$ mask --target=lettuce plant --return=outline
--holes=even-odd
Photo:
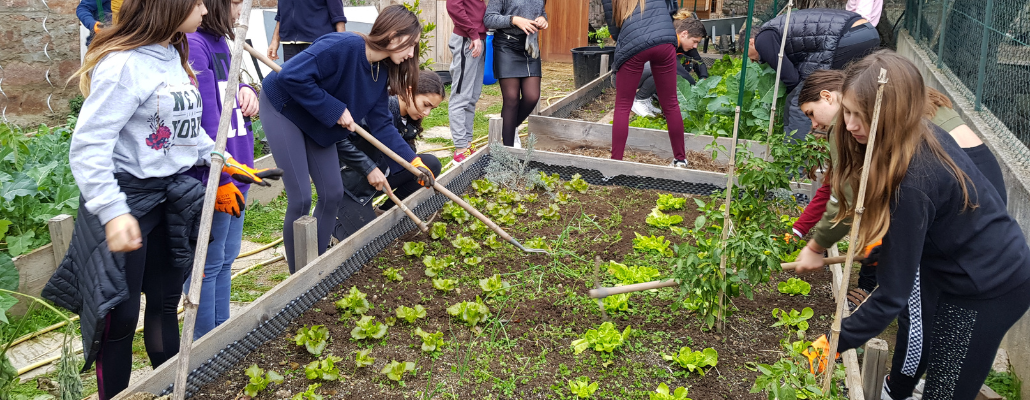
[[[489,232],[490,228],[481,221],[475,219],[472,223],[467,225],[467,231],[473,235],[478,237],[483,235]]]
[[[335,364],[343,360],[342,358],[331,355],[327,355],[324,359],[314,361],[306,365],[304,369],[305,375],[309,380],[313,380],[318,379],[328,381],[340,380],[340,372]]]
[[[688,373],[695,371],[704,376],[704,368],[716,365],[718,361],[718,354],[716,350],[710,347],[700,351],[693,351],[687,346],[680,348],[679,354],[673,355],[662,354],[662,358],[669,361],[674,361],[683,368],[688,370]]]
[[[652,211],[646,218],[646,224],[662,229],[665,229],[675,225],[681,224],[683,221],[683,217],[678,215],[671,215],[663,213],[657,206]]]
[[[496,234],[490,233],[484,241],[483,244],[492,249],[496,249],[500,248],[503,244],[503,242],[499,240]]]
[[[780,293],[787,294],[791,296],[798,295],[798,294],[806,296],[811,292],[811,285],[803,280],[795,277],[790,277],[787,281],[779,282],[777,286]]]
[[[375,358],[370,355],[371,349],[363,349],[355,352],[355,362],[356,368],[360,368],[368,366],[374,363]]]
[[[388,377],[387,378],[393,381],[400,381],[403,377],[404,373],[414,371],[415,366],[415,362],[399,362],[391,359],[391,362],[385,366],[380,372]]]
[[[467,257],[463,259],[464,264],[471,266],[479,265],[483,260],[482,257],[474,256],[470,257]]]
[[[579,378],[568,381],[570,391],[579,398],[584,399],[592,397],[593,393],[598,389],[598,382],[590,382],[587,376],[580,376]]]
[[[502,203],[509,204],[514,204],[522,200],[522,196],[518,192],[508,189],[502,189],[497,195],[497,200]]]
[[[364,316],[358,321],[356,321],[356,325],[351,332],[351,337],[355,339],[360,340],[368,338],[379,339],[386,335],[388,327],[381,323],[373,321],[375,317],[371,316]]]
[[[528,203],[536,203],[539,199],[538,195],[535,193],[530,193],[523,196],[523,201],[524,201]]]
[[[425,352],[432,352],[437,350],[442,347],[445,343],[442,338],[443,333],[438,331],[434,333],[429,333],[424,331],[420,328],[416,328],[414,333],[421,338],[422,338],[423,342],[420,349]]]
[[[633,240],[633,248],[641,252],[658,254],[659,255],[669,257],[673,256],[673,251],[670,247],[672,242],[665,240],[664,236],[644,236],[635,232],[636,237]]]
[[[488,296],[495,294],[504,294],[509,290],[511,285],[506,281],[502,281],[500,276],[496,274],[493,276],[479,280],[479,285]]]
[[[299,329],[294,339],[295,344],[299,346],[304,346],[309,353],[318,357],[326,347],[329,339],[329,333],[327,328],[322,325],[314,325],[310,326],[305,326]]]
[[[413,324],[416,320],[421,318],[425,318],[427,313],[424,307],[420,305],[416,305],[412,308],[407,307],[402,305],[395,310],[398,319],[402,319],[408,322],[409,324]]]
[[[544,237],[534,237],[526,241],[525,246],[528,248],[534,248],[545,249],[550,250],[550,246],[547,243]]]
[[[438,290],[448,292],[454,290],[455,288],[456,281],[451,279],[436,278],[432,279],[434,288]]]
[[[446,238],[447,223],[441,222],[436,222],[431,225],[430,231],[430,235],[432,239],[437,240]]]
[[[631,332],[630,326],[627,326],[625,330],[621,333],[617,330],[611,322],[605,322],[600,325],[598,329],[591,329],[586,332],[581,339],[574,340],[571,344],[576,354],[580,354],[587,349],[591,348],[598,352],[603,352],[611,354],[614,350],[620,347],[628,337]]]
[[[453,220],[459,224],[463,224],[472,218],[469,213],[459,205],[449,201],[450,202],[445,203],[441,210],[442,217],[447,220]]]
[[[512,207],[512,212],[517,215],[524,215],[528,213],[528,209],[522,204],[521,203]]]
[[[402,249],[406,256],[413,257],[421,257],[425,249],[425,242],[404,242]]]
[[[688,392],[685,387],[679,387],[672,391],[670,389],[665,383],[661,383],[656,390],[655,393],[650,393],[650,400],[692,400],[686,396]]]
[[[603,304],[606,310],[610,312],[621,311],[628,311],[628,299],[631,293],[624,293],[620,294],[612,295],[608,296],[603,299]]]
[[[489,308],[483,303],[478,295],[475,302],[464,301],[453,305],[447,308],[447,312],[451,315],[465,322],[469,327],[473,327],[490,316]]]
[[[367,294],[362,292],[354,286],[352,286],[348,294],[334,303],[337,309],[346,313],[363,314],[369,310],[370,304],[367,298]]]
[[[584,180],[582,178],[580,174],[575,174],[570,181],[564,183],[564,187],[569,190],[575,191],[579,193],[586,193],[589,188],[589,184]]]
[[[628,266],[614,261],[610,261],[608,271],[611,274],[623,285],[627,285],[652,281],[660,277],[661,273],[657,269],[645,266]]]
[[[549,175],[539,170],[540,181],[545,185],[545,189],[552,191],[558,188],[561,182],[560,174],[556,173]]]
[[[295,394],[290,400],[323,400],[323,395],[315,393],[315,390],[319,388],[322,385],[319,383],[315,383],[309,385],[306,391],[299,393]]]
[[[275,371],[269,370],[266,372],[255,364],[253,364],[245,370],[245,373],[250,379],[248,383],[244,388],[244,394],[250,397],[255,397],[271,383],[281,384],[284,380],[284,377]]]
[[[773,317],[778,319],[778,321],[772,325],[772,327],[783,326],[801,331],[807,331],[809,327],[809,323],[806,321],[814,316],[814,312],[810,307],[806,307],[801,311],[795,310],[787,311],[776,308],[773,309],[772,313]]]
[[[471,185],[478,195],[485,196],[497,193],[498,189],[496,184],[484,178],[473,181]]]
[[[445,267],[452,266],[454,262],[453,256],[444,257],[426,256],[422,260],[424,265],[426,266],[425,273],[427,277],[434,277],[440,274]]]
[[[452,246],[456,248],[462,256],[467,256],[471,254],[480,249],[480,245],[472,238],[463,236],[459,234],[451,241]]]
[[[385,269],[381,274],[389,280],[397,282],[403,280],[403,277],[400,273],[402,269],[393,267]]]
[[[661,194],[658,199],[656,204],[658,209],[662,211],[679,210],[684,209],[686,202],[686,198],[677,196],[672,194]]]
[[[570,196],[566,193],[562,192],[557,192],[554,197],[554,201],[559,204],[567,204],[572,201],[571,196]]]
[[[560,217],[558,204],[552,203],[545,208],[543,208],[537,211],[537,215],[542,219],[547,221],[559,219]]]

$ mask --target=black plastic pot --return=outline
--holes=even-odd
[[[614,46],[607,46],[603,48],[596,46],[587,46],[572,49],[574,80],[576,88],[580,88],[600,76],[601,55],[608,54],[608,67],[610,68],[612,63],[615,49]]]

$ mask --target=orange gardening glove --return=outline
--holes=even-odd
[[[283,174],[283,170],[278,168],[270,169],[264,169],[256,170],[244,164],[237,161],[230,156],[225,162],[222,171],[229,174],[232,178],[238,182],[246,184],[256,184],[262,186],[269,186],[272,185],[264,180],[266,179],[279,180]]]
[[[862,261],[862,265],[876,266],[878,262],[879,251],[882,244],[882,240],[878,240],[878,241],[865,247],[863,250],[864,258]]]
[[[238,218],[242,216],[242,212],[245,208],[245,202],[242,194],[233,182],[229,182],[218,187],[216,197],[215,210],[219,212],[230,214]]]
[[[812,349],[805,350],[802,354],[806,356],[809,360],[809,369],[812,374],[818,374],[823,372],[828,364],[829,343],[826,335],[822,335],[815,341],[811,345]]]
[[[99,33],[102,27],[104,26],[98,21],[94,23],[93,32],[95,33]]]
[[[418,169],[421,173],[417,178],[417,182],[421,185],[426,188],[432,188],[435,183],[435,177],[432,172],[423,162],[420,157],[417,157],[411,161],[411,165]]]

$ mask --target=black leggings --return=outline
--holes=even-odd
[[[905,399],[911,395],[921,376],[926,372],[926,382],[922,399],[927,400],[955,399],[960,400],[974,400],[988,374],[1000,344],[1007,331],[1025,314],[1030,304],[1030,279],[1021,285],[997,297],[990,299],[972,299],[941,292],[924,280],[921,285],[920,302],[918,311],[910,301],[909,312],[903,312],[899,319],[899,333],[887,387],[892,399]],[[916,329],[909,330],[915,318],[920,319]],[[910,355],[909,347],[914,347]]]
[[[147,301],[144,317],[144,341],[151,364],[155,368],[175,355],[179,349],[179,338],[177,308],[182,289],[185,271],[172,265],[168,246],[167,228],[163,220],[164,206],[159,206],[138,220],[143,240],[141,248],[125,254],[126,281],[128,285],[129,298],[116,306],[107,314],[96,363],[99,400],[111,399],[128,386],[132,363],[132,344],[138,319],[141,302],[141,292],[146,293]]]
[[[376,218],[370,199],[365,205],[356,201],[347,193],[342,198],[333,235],[337,240],[344,240]],[[414,175],[405,169],[398,172],[392,172],[387,178],[390,187],[395,189],[394,193],[402,200],[414,193],[422,187],[417,181]],[[438,158],[430,154],[417,154],[435,176],[439,176],[442,166]],[[391,209],[395,204],[389,199],[379,208],[384,211]],[[376,193],[373,198],[380,193]]]
[[[503,78],[498,80],[502,92],[503,104],[501,114],[503,121],[502,135],[504,146],[514,146],[516,132],[516,128],[529,117],[535,108],[540,98],[540,91],[541,77],[524,77],[520,78]]]

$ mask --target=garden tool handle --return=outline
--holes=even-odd
[[[281,66],[280,66],[270,59],[268,58],[266,54],[256,50],[250,45],[244,42],[244,49],[251,55],[263,63],[274,71],[279,73],[281,70]]]
[[[401,199],[399,199],[393,191],[388,182],[384,185],[384,191],[391,200],[418,226],[422,232],[428,232],[428,225],[415,215],[412,210],[403,203]]]
[[[832,257],[825,257],[823,260],[823,265],[829,265],[842,263],[846,262],[846,256],[836,256]],[[782,270],[795,270],[798,264],[797,262],[789,262],[787,263],[780,263]],[[865,257],[856,256],[854,261],[861,261]]]
[[[635,284],[612,287],[604,287],[592,289],[588,292],[591,298],[601,298],[613,295],[640,291],[675,286],[679,284],[671,279],[670,280],[646,282]]]

